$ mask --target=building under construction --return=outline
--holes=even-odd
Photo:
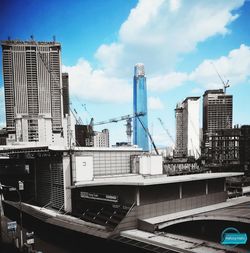
[[[207,166],[215,171],[244,171],[246,175],[250,173],[250,125],[245,125],[241,127],[236,126],[235,128],[229,129],[221,129],[216,131],[210,136],[209,143],[210,148],[208,149],[208,153],[206,154],[207,160]]]
[[[232,129],[233,107],[233,95],[228,95],[221,89],[216,90],[207,90],[203,95],[203,134],[202,153],[207,160],[207,156],[211,151],[212,147],[211,142],[212,137],[215,131],[223,129]]]

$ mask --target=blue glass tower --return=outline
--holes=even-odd
[[[147,93],[146,80],[144,68],[144,64],[139,63],[135,65],[134,72],[133,94],[133,107],[134,113],[141,113],[139,112],[145,113],[145,115],[139,117],[142,123],[142,125],[136,116],[133,121],[133,141],[134,145],[138,145],[140,147],[145,151],[149,150],[148,140],[148,136],[143,127],[144,126],[147,130],[148,128],[147,107]]]

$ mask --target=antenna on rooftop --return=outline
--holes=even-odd
[[[30,37],[32,42],[33,40],[34,42],[34,35],[32,35]]]
[[[53,40],[54,44],[56,41],[56,37],[57,36],[53,35]]]

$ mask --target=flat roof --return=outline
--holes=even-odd
[[[77,188],[89,186],[118,185],[126,185],[145,186],[150,185],[167,184],[185,182],[203,180],[222,178],[239,176],[244,175],[244,173],[238,172],[227,172],[223,173],[205,173],[186,175],[171,176],[163,175],[146,176],[135,174],[131,174],[112,176],[95,177],[92,181],[84,181],[78,182],[73,186],[68,188]]]
[[[224,202],[206,206],[173,213],[157,216],[151,218],[141,219],[151,224],[157,225],[166,223],[167,224],[173,224],[173,221],[180,221],[175,223],[185,222],[185,218],[186,219],[190,218],[194,220],[195,218],[200,216],[205,219],[209,219],[207,218],[211,215],[213,219],[218,219],[223,215],[228,217],[228,220],[234,220],[233,217],[237,217],[243,221],[243,218],[248,220],[250,224],[250,213],[248,209],[250,201],[250,197],[243,196],[238,198],[233,199],[229,199]],[[230,208],[234,206],[236,208]]]
[[[128,244],[147,249],[153,248],[157,250],[153,252],[168,252],[189,253],[194,252],[192,253],[207,252],[211,253],[232,252],[236,253],[240,252],[245,253],[249,252],[249,250],[236,247],[236,248],[231,247],[229,248],[225,245],[218,243],[201,239],[194,238],[191,234],[188,236],[173,234],[161,231],[152,233],[144,231],[137,229],[130,230],[121,231],[120,236],[127,240],[125,241],[120,239],[121,243],[123,241]]]
[[[69,147],[65,146],[58,146],[50,145],[52,146],[44,145],[39,145],[33,144],[35,145],[1,145],[0,148],[0,153],[3,152],[10,152],[15,151],[13,152],[20,151],[20,152],[31,151],[29,152],[42,150],[49,151],[69,151],[70,149]],[[80,151],[138,151],[145,152],[140,148],[132,146],[131,147],[127,147],[121,146],[123,147],[73,147],[71,150],[75,152]]]

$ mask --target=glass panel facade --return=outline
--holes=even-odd
[[[144,65],[142,64],[136,64],[135,67],[135,71],[133,89],[133,109],[134,113],[139,113],[141,112],[146,114],[144,116],[140,116],[140,119],[145,128],[148,129],[147,103],[147,94],[146,79],[144,71]],[[137,145],[145,151],[149,150],[148,140],[148,136],[143,127],[138,119],[139,118],[134,118],[133,123],[133,141],[134,145]]]

